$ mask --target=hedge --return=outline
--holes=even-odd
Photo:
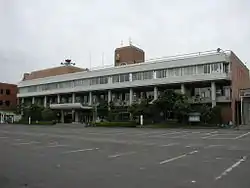
[[[136,127],[136,122],[131,121],[129,122],[99,122],[95,124],[97,127]]]

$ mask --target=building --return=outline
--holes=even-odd
[[[57,111],[61,122],[72,121],[82,121],[91,118],[91,114],[85,113],[97,105],[99,100],[104,100],[111,102],[118,106],[120,105],[127,106],[135,102],[140,102],[140,99],[147,97],[153,100],[157,99],[160,93],[166,89],[173,89],[177,92],[181,92],[189,97],[191,103],[199,105],[204,103],[213,106],[219,105],[222,109],[222,117],[224,122],[232,121],[236,123],[240,122],[240,104],[239,89],[250,87],[249,74],[249,70],[235,54],[231,51],[223,51],[219,49],[215,51],[209,51],[156,59],[148,61],[140,61],[144,59],[144,52],[141,50],[141,57],[132,55],[134,46],[124,47],[125,52],[129,47],[130,51],[126,52],[122,61],[116,62],[114,67],[90,71],[84,71],[60,75],[21,81],[18,85],[19,90],[18,97],[25,104],[35,103],[49,107]],[[122,58],[121,49],[115,51],[115,57],[119,54],[119,58]],[[135,63],[125,63],[126,57],[130,61]],[[134,61],[132,57],[136,57]]]
[[[15,110],[17,103],[17,85],[5,83],[0,83],[0,123],[2,123],[5,119],[6,121],[9,117],[13,117],[14,115],[13,110]]]

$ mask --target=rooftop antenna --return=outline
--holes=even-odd
[[[68,66],[69,66],[73,65],[74,67],[75,63],[73,63],[72,64],[71,59],[67,59],[63,62],[61,62],[61,65]]]
[[[121,44],[120,42],[121,48],[123,45],[123,40],[121,40]]]
[[[102,52],[102,66],[104,66],[104,52]]]
[[[91,68],[91,62],[92,58],[91,57],[91,52],[89,52],[89,58],[90,70]]]
[[[130,36],[129,39],[129,45],[132,46],[132,40]]]

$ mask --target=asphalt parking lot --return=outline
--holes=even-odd
[[[34,188],[68,188],[97,187],[110,188],[114,187],[125,188],[143,187],[146,188],[164,188],[168,187],[175,188],[212,188],[216,187],[221,188],[250,188],[250,182],[249,176],[250,172],[250,132],[247,130],[241,130],[185,129],[165,129],[131,128],[82,128],[14,125],[0,125],[0,188],[7,188],[25,187]]]

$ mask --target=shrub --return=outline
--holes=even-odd
[[[136,123],[132,121],[128,121],[130,122],[100,122],[96,123],[96,126],[101,127],[136,127]]]

